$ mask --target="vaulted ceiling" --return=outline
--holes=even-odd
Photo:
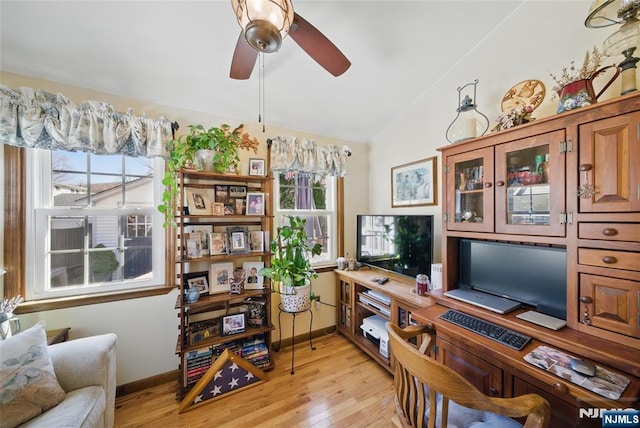
[[[249,80],[229,79],[230,60],[240,31],[229,1],[96,1],[13,1],[1,0],[0,5],[0,69],[7,71],[243,121],[257,121],[259,108],[259,80],[257,66]],[[368,142],[455,66],[462,57],[514,11],[523,1],[294,1],[295,11],[316,27],[337,45],[353,64],[341,77],[334,77],[318,65],[290,38],[285,38],[279,51],[264,57],[265,123],[281,127],[356,142]]]

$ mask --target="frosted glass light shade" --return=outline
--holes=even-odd
[[[292,4],[290,0],[231,0],[232,8],[249,44],[258,50],[264,52],[274,52],[280,47],[281,41],[288,33],[293,22],[294,16],[294,12]]]

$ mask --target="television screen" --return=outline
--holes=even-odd
[[[419,274],[425,274],[431,277],[431,266],[433,254],[433,215],[357,215],[357,250],[356,259],[361,263],[413,277]]]
[[[554,247],[526,245],[461,239],[459,243],[459,265],[458,288],[471,288],[517,301],[534,307],[539,312],[566,320],[566,249]]]

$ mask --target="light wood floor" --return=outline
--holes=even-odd
[[[311,352],[308,341],[297,343],[295,347],[295,374],[291,375],[291,347],[285,347],[279,352],[272,353],[277,366],[269,373],[270,381],[180,414],[177,413],[178,402],[175,397],[175,382],[169,383],[120,397],[116,399],[115,422],[116,427],[235,427],[389,427],[394,414],[393,385],[393,376],[345,338],[338,335],[329,335],[313,339],[316,350]]]

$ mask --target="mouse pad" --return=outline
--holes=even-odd
[[[628,378],[596,365],[596,375],[592,377],[588,377],[576,372],[571,369],[570,364],[572,356],[561,351],[545,346],[539,346],[535,349],[524,356],[524,360],[542,369],[591,391],[607,398],[615,400],[619,399],[623,392],[630,382]]]

